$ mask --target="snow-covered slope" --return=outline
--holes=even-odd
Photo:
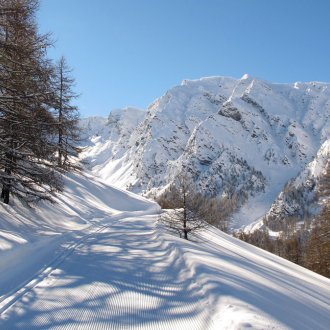
[[[286,225],[285,221],[289,217],[296,217],[297,221],[302,220],[305,218],[311,217],[319,212],[321,203],[318,194],[322,180],[326,171],[326,167],[329,163],[330,157],[330,138],[324,142],[313,161],[308,164],[303,171],[300,172],[298,176],[288,182],[283,190],[273,203],[270,209],[265,216],[264,221],[267,225],[269,229],[278,231],[285,229]]]
[[[85,235],[96,230],[101,226],[102,222],[119,215],[128,214],[138,211],[158,210],[159,206],[139,196],[113,188],[87,173],[81,174],[68,174],[64,179],[65,191],[57,196],[54,204],[43,202],[34,207],[28,207],[13,198],[10,206],[0,203],[0,292],[0,303],[7,293],[19,285],[22,281],[30,278],[41,268],[60,257],[65,249],[78,241]]]
[[[81,126],[84,138],[83,143],[87,148],[83,154],[83,158],[89,168],[93,169],[94,173],[98,173],[102,178],[109,182],[116,182],[117,186],[125,188],[125,182],[130,182],[132,176],[134,172],[129,162],[126,164],[119,160],[127,153],[134,141],[132,137],[132,132],[136,129],[146,116],[146,112],[135,108],[127,108],[120,110],[113,110],[107,119],[96,117],[86,118],[81,121]]]
[[[265,214],[288,180],[296,176],[313,157],[326,139],[330,137],[330,84],[313,82],[309,83],[281,84],[273,84],[244,75],[240,80],[224,77],[214,77],[191,81],[185,81],[179,86],[173,88],[151,105],[145,113],[132,109],[110,113],[108,121],[105,125],[100,136],[91,136],[90,143],[83,155],[90,163],[92,171],[108,182],[131,191],[148,195],[159,194],[181,171],[190,172],[200,189],[209,195],[236,194],[240,196],[243,206],[235,217],[233,225],[237,227],[250,223]]]
[[[157,224],[158,211],[157,205],[138,196],[112,187],[88,174],[70,174],[65,177],[65,190],[57,199],[57,204],[42,203],[36,210],[28,210],[19,204],[7,206],[0,204],[0,329],[16,329],[214,329],[293,329],[306,330],[327,329],[330,322],[330,280],[227,235],[215,229],[210,229],[192,243],[173,236]]]

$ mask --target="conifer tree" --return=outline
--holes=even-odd
[[[62,168],[72,168],[74,164],[70,161],[69,156],[75,156],[79,152],[79,148],[77,148],[76,143],[79,139],[79,130],[78,125],[79,115],[77,106],[73,105],[71,102],[79,96],[73,91],[75,81],[71,74],[72,72],[67,63],[65,58],[62,56],[56,65],[53,77],[54,101],[54,113],[57,123],[57,144],[58,166]]]
[[[52,66],[46,55],[47,49],[51,44],[49,35],[38,35],[35,13],[38,7],[38,0],[0,0],[0,151],[0,185],[2,189],[1,196],[3,202],[8,204],[10,194],[14,194],[28,202],[40,199],[51,199],[51,193],[61,188],[61,182],[55,170],[55,150],[53,141],[55,132],[55,121],[49,110],[49,105],[53,103],[52,95],[51,76],[53,71]]]
[[[315,220],[313,224],[311,233],[307,248],[306,262],[306,266],[317,273],[321,274],[330,278],[330,198],[329,200],[330,192],[330,160],[327,165],[326,172],[324,177],[320,185],[320,191],[319,193],[320,197],[325,199],[322,212]]]

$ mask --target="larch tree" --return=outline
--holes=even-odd
[[[208,212],[207,205],[202,195],[196,192],[196,188],[193,182],[188,175],[183,174],[178,176],[176,182],[169,187],[169,194],[171,197],[171,206],[172,210],[167,213],[161,215],[159,221],[169,228],[178,232],[180,236],[187,240],[188,240],[188,235],[201,231],[207,228],[208,224],[205,220],[208,216]]]
[[[56,171],[55,145],[54,143],[56,123],[49,109],[53,101],[51,78],[53,71],[51,63],[46,56],[47,49],[51,44],[49,35],[38,35],[35,14],[39,4],[38,0],[0,0],[0,184],[2,189],[1,196],[3,202],[8,204],[10,193],[28,202],[43,199],[51,200],[51,196],[54,191],[61,189],[61,180]]]
[[[62,56],[56,65],[52,81],[54,94],[54,116],[57,122],[57,157],[58,167],[66,169],[73,168],[74,164],[70,160],[69,156],[76,156],[80,151],[77,145],[80,136],[78,124],[79,118],[79,114],[77,106],[73,105],[72,103],[78,96],[73,90],[75,82],[74,78],[72,76],[72,70],[68,65],[66,59]]]

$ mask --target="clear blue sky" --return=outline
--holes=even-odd
[[[246,73],[262,79],[275,82],[314,81],[330,81],[330,0],[42,0],[38,16],[40,32],[51,32],[56,40],[56,48],[50,51],[50,56],[56,58],[64,55],[72,68],[77,82],[76,90],[82,94],[78,102],[83,117],[93,115],[107,116],[111,109],[132,106],[145,108],[168,89],[180,83],[184,79],[195,79],[205,76],[223,75],[239,78]]]

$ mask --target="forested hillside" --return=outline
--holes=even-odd
[[[277,199],[274,202],[270,210],[259,223],[254,224],[235,235],[241,239],[278,255],[325,276],[330,277],[330,166],[329,140],[323,146],[317,156],[298,177],[288,183]]]

